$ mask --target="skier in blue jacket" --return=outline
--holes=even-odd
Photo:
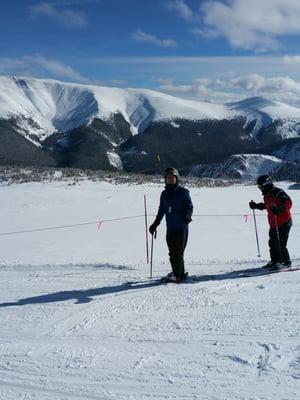
[[[172,271],[167,277],[169,281],[173,281],[179,283],[186,278],[184,262],[184,252],[188,238],[188,225],[192,220],[193,206],[189,191],[185,188],[179,185],[179,175],[177,169],[170,167],[165,170],[165,190],[162,191],[160,198],[160,203],[157,215],[153,223],[149,228],[149,232],[153,235],[165,214],[167,229],[166,239],[169,251],[169,255]]]

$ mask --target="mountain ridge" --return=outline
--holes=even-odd
[[[287,146],[285,141],[300,138],[300,109],[278,102],[259,97],[253,97],[230,103],[218,104],[183,99],[149,89],[126,89],[61,82],[57,80],[0,76],[0,134],[11,132],[0,152],[0,164],[9,162],[9,154],[13,150],[12,162],[22,165],[22,141],[18,140],[18,134],[31,143],[27,145],[26,166],[32,153],[32,163],[46,164],[52,161],[60,166],[95,169],[122,170],[137,172],[156,172],[165,165],[172,164],[179,168],[188,169],[198,165],[224,162],[231,154],[260,153],[261,149],[270,148],[276,144],[276,154],[270,150],[266,155],[280,155],[280,159],[291,158],[300,159],[298,143]]]
[[[120,113],[130,125],[133,134],[144,131],[147,126],[147,121],[153,121],[170,120],[176,118],[197,120],[210,119],[233,119],[239,117],[254,117],[263,113],[269,117],[269,122],[278,118],[296,118],[300,120],[300,109],[281,103],[258,97],[254,97],[235,102],[220,104],[191,100],[182,99],[161,92],[148,89],[137,89],[131,88],[125,89],[110,87],[63,82],[51,79],[46,79],[0,76],[0,119],[15,115],[23,115],[34,119],[41,127],[45,134],[49,135],[57,131],[64,132],[89,123],[95,118],[108,119],[115,113]]]

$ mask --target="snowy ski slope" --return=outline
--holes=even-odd
[[[298,399],[300,392],[300,307],[299,296],[300,272],[291,272],[255,277],[242,278],[231,272],[261,265],[268,257],[266,215],[257,216],[262,257],[258,260],[252,219],[248,207],[248,200],[260,200],[260,193],[255,186],[236,186],[225,188],[191,188],[195,209],[186,256],[187,271],[196,277],[195,281],[180,285],[157,285],[149,279],[149,266],[145,261],[143,195],[147,195],[149,214],[155,214],[162,186],[152,184],[138,185],[117,185],[84,181],[75,186],[62,182],[2,185],[0,200],[1,227],[0,233],[91,222],[77,227],[11,235],[0,235],[0,399],[11,400],[147,400],[203,400]],[[163,220],[154,245],[153,276],[157,278],[169,272]],[[300,264],[300,215],[295,215],[289,246],[295,264]],[[293,199],[295,214],[300,212],[300,191],[288,190]],[[134,218],[108,222],[125,216]],[[137,284],[127,285],[128,280]]]

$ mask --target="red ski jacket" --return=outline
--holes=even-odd
[[[277,226],[282,226],[292,219],[290,208],[292,207],[292,201],[290,197],[280,188],[274,187],[270,193],[264,194],[264,206],[263,208],[267,210],[269,224],[271,228],[276,228],[276,219],[277,221]],[[271,207],[274,205],[277,206],[280,212],[277,214],[272,213]]]

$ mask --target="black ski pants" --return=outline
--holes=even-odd
[[[278,262],[286,264],[290,264],[290,258],[289,253],[287,247],[287,243],[289,235],[290,230],[292,225],[292,220],[283,225],[278,227],[278,233],[276,228],[270,228],[269,233],[269,244],[271,261],[275,263]]]
[[[183,277],[185,273],[184,258],[184,250],[185,250],[188,238],[188,228],[182,230],[180,229],[167,229],[166,239],[169,251],[169,257],[172,269],[174,276],[179,277]]]

